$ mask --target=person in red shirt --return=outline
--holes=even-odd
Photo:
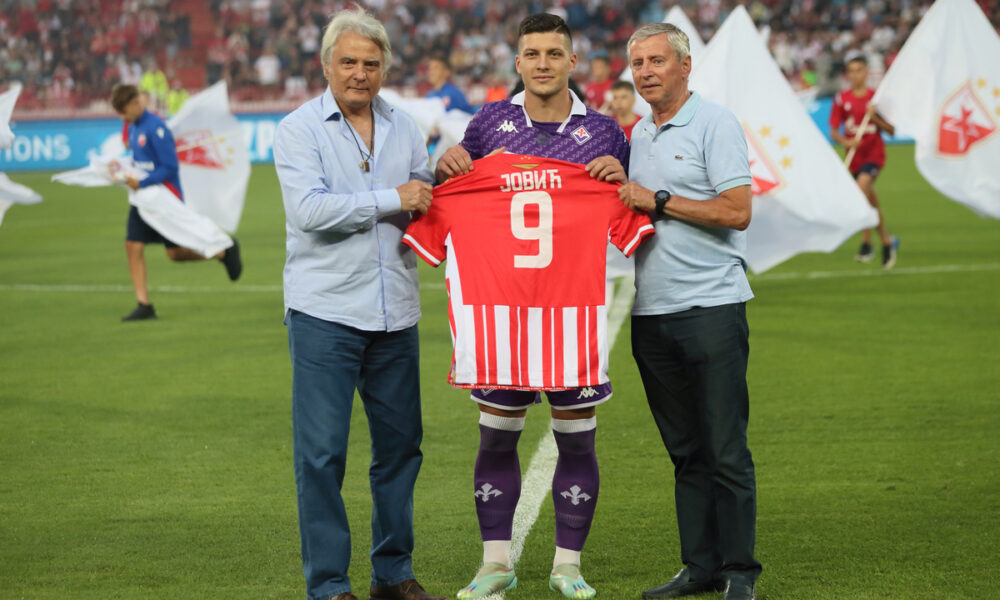
[[[610,104],[611,112],[623,130],[627,138],[631,143],[631,134],[634,126],[639,121],[641,117],[634,113],[635,95],[635,89],[632,83],[621,80],[617,80],[611,86],[611,99]]]
[[[587,105],[597,111],[606,114],[608,101],[606,97],[612,85],[612,81],[610,78],[610,65],[608,59],[603,56],[596,56],[591,61],[591,81],[586,85],[584,93]]]
[[[872,206],[878,211],[879,221],[877,228],[883,248],[882,265],[884,269],[891,269],[895,264],[899,239],[888,234],[873,182],[885,164],[885,147],[881,135],[883,130],[893,136],[895,128],[876,112],[876,107],[871,101],[875,91],[867,86],[868,68],[866,59],[860,55],[849,60],[846,69],[846,75],[851,88],[836,95],[830,118],[831,138],[849,151],[854,150],[854,156],[849,166],[849,170]],[[873,257],[870,228],[862,231],[862,244],[855,259],[861,262],[869,262]],[[857,137],[858,129],[868,116],[868,123],[859,141]]]

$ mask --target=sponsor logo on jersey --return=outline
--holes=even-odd
[[[598,395],[598,392],[592,387],[587,387],[581,389],[576,399],[584,399],[591,398]]]
[[[138,136],[137,141],[139,147],[144,147],[146,143],[146,137],[144,133],[140,133]]]
[[[576,485],[572,485],[569,490],[560,493],[561,496],[571,501],[572,505],[579,505],[581,501],[585,502],[590,500],[591,496],[582,492],[581,488]]]
[[[503,492],[495,488],[489,483],[485,483],[476,491],[474,495],[477,498],[481,498],[484,503],[489,501],[490,497],[502,495]]]
[[[997,129],[989,112],[975,92],[970,79],[966,81],[942,104],[938,126],[938,151],[941,155],[958,157],[966,154],[972,146],[990,137]]]
[[[592,136],[588,130],[585,127],[581,126],[572,132],[572,136],[576,142],[580,145],[584,144],[592,138]]]
[[[496,129],[496,131],[501,131],[507,133],[518,133],[517,129],[513,122],[509,120],[504,120]]]

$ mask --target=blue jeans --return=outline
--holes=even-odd
[[[289,348],[293,367],[293,414],[294,462],[304,574],[309,599],[323,599],[352,590],[347,574],[351,552],[350,532],[341,492],[344,476],[354,392],[357,388],[367,415],[371,439],[370,485],[373,500],[371,561],[373,585],[392,585],[413,578],[411,555],[414,543],[412,520],[414,486],[422,460],[420,445],[422,437],[419,382],[418,333],[416,325],[400,332],[369,332],[319,319],[293,310],[288,317]]]

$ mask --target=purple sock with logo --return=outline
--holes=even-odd
[[[481,412],[479,425],[481,437],[474,475],[476,509],[482,541],[511,540],[514,514],[521,491],[521,473],[517,449],[517,445],[524,423],[524,417],[504,417]]]
[[[553,432],[558,450],[558,458],[553,478],[553,496],[556,524],[556,546],[570,550],[581,551],[591,528],[599,490],[599,472],[595,449],[596,417],[574,420],[552,419]]]

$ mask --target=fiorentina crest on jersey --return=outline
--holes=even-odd
[[[580,126],[571,133],[575,141],[580,145],[585,143],[593,137],[588,130],[584,126]]]
[[[987,138],[996,131],[996,126],[989,112],[975,92],[970,80],[966,80],[942,105],[938,127],[938,142],[937,149],[940,154],[947,156],[961,156],[966,154],[973,145]]]
[[[762,196],[780,191],[786,183],[779,169],[769,155],[765,146],[769,145],[774,134],[769,126],[763,126],[756,132],[743,121],[742,125],[747,141],[751,179],[751,191],[753,196]],[[778,139],[776,143],[782,149],[788,145],[788,138],[783,136]],[[790,166],[791,158],[785,157],[783,165]]]
[[[210,130],[196,130],[182,133],[177,136],[176,143],[178,161],[183,164],[213,169],[224,170],[227,164],[232,162],[231,158],[223,155],[228,151],[229,156],[233,154],[234,150],[219,139],[213,136]]]

